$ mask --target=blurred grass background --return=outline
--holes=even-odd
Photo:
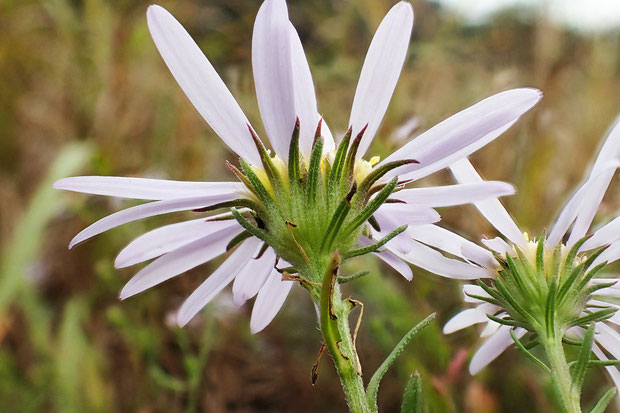
[[[59,177],[82,174],[143,176],[190,180],[231,180],[222,159],[235,159],[193,109],[163,64],[148,34],[145,18],[147,1],[111,0],[3,0],[0,4],[0,293],[0,412],[343,412],[345,408],[338,380],[328,359],[321,362],[317,386],[310,385],[310,371],[320,345],[312,304],[297,287],[274,322],[258,336],[249,335],[249,305],[237,310],[225,292],[184,330],[173,325],[173,312],[218,262],[208,264],[120,304],[117,293],[135,270],[113,270],[114,254],[136,236],[163,223],[174,222],[179,216],[159,217],[123,226],[68,252],[65,248],[73,235],[93,221],[130,204],[126,201],[61,193],[49,187]],[[383,156],[403,143],[393,132],[414,116],[423,129],[493,93],[512,87],[531,86],[544,90],[544,100],[505,135],[473,157],[485,177],[516,183],[520,194],[504,201],[524,229],[541,233],[583,174],[604,132],[620,109],[620,33],[581,34],[550,24],[544,15],[518,9],[502,12],[486,23],[472,27],[431,3],[417,0],[414,38],[401,80],[373,150]],[[547,412],[555,410],[546,378],[520,354],[512,349],[474,378],[467,373],[467,360],[479,343],[476,328],[448,336],[441,335],[441,325],[462,307],[460,283],[416,271],[411,284],[371,258],[354,264],[373,273],[347,290],[367,306],[358,346],[368,378],[405,331],[434,310],[439,320],[408,348],[383,382],[379,396],[383,412],[397,411],[408,374],[420,370],[426,398],[431,412]],[[290,14],[302,37],[313,71],[320,109],[334,131],[344,131],[361,64],[372,34],[393,0],[289,0]],[[250,49],[253,20],[260,2],[255,0],[161,1],[195,37],[257,128],[260,124],[251,76]],[[471,207],[441,210],[444,225],[472,238],[494,232]],[[601,370],[589,372],[584,403],[592,403],[611,383]],[[620,204],[617,186],[607,195],[599,217],[611,216]],[[428,184],[450,183],[446,172],[427,179]]]

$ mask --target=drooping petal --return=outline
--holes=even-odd
[[[385,246],[402,259],[410,263],[436,274],[450,278],[461,279],[472,279],[489,278],[494,276],[494,272],[460,260],[448,258],[432,248],[418,242],[412,240],[413,244],[412,249],[406,254],[401,254],[389,248],[389,244]]]
[[[238,273],[240,268],[250,260],[259,242],[256,238],[250,238],[242,243],[185,301],[177,313],[177,322],[180,327],[184,326],[201,310],[224,288],[229,284]]]
[[[124,224],[145,218],[168,213],[190,210],[218,203],[232,200],[238,198],[238,194],[229,193],[218,195],[156,201],[125,209],[105,217],[97,221],[76,235],[69,244],[69,248],[94,236]]]
[[[409,281],[412,281],[413,275],[411,268],[407,263],[391,252],[387,250],[382,250],[384,251],[373,253],[380,259],[395,270],[405,278]],[[359,241],[362,246],[366,246],[370,245],[375,241],[372,241],[368,238],[364,236],[361,236]]]
[[[481,311],[477,308],[471,308],[462,311],[457,314],[453,317],[444,325],[443,332],[445,334],[450,334],[475,324],[481,323],[490,321],[485,312]]]
[[[242,228],[233,226],[218,231],[175,250],[157,259],[142,269],[125,285],[120,294],[120,298],[124,299],[141,292],[173,277],[187,271],[212,259],[224,253],[227,245],[234,236],[241,232]]]
[[[296,119],[293,79],[290,24],[285,0],[266,0],[260,7],[255,22],[252,41],[252,65],[258,104],[262,120],[272,146],[279,157],[286,163],[288,159],[289,146]]]
[[[586,251],[604,246],[605,245],[610,244],[620,239],[620,216],[619,216],[607,224],[595,231],[592,237],[585,242],[580,249],[580,251]]]
[[[156,46],[169,69],[191,102],[211,127],[230,148],[247,161],[255,165],[260,165],[260,158],[248,132],[247,126],[249,122],[236,101],[209,61],[181,24],[165,9],[156,5],[151,5],[147,11],[147,20],[149,29]]]
[[[488,221],[492,225],[503,235],[517,245],[522,246],[527,245],[527,241],[509,214],[498,199],[489,199],[477,202],[474,205]],[[463,183],[468,183],[483,182],[482,178],[475,169],[468,159],[465,158],[451,165],[450,169],[458,182]]]
[[[118,255],[115,260],[114,264],[116,268],[123,268],[137,264],[157,257],[177,249],[201,238],[211,233],[233,226],[239,226],[238,222],[234,220],[218,221],[208,221],[204,218],[201,218],[193,220],[167,225],[148,232],[135,239],[124,248]]]
[[[235,279],[232,290],[233,294],[233,301],[236,306],[241,306],[249,299],[253,298],[264,284],[274,268],[276,255],[272,248],[268,248],[259,259],[251,259],[241,270]],[[259,253],[262,246],[261,243],[254,255]]]
[[[493,266],[496,261],[493,256],[489,251],[450,231],[435,225],[429,224],[409,227],[406,232],[414,239],[423,243],[451,254],[474,262],[487,268]],[[467,248],[468,255],[463,253],[463,248]]]
[[[419,179],[454,163],[481,148],[499,136],[517,121],[519,117],[535,105],[541,98],[541,92],[535,89],[522,88],[510,90],[493,95],[445,120],[414,139],[385,159],[380,165],[392,161],[408,159],[416,159],[420,164],[413,164],[393,170],[386,177],[398,175],[401,179]]]
[[[562,210],[554,225],[552,230],[547,238],[546,246],[552,247],[560,243],[570,227],[578,217],[582,210],[587,210],[591,212],[593,204],[596,203],[595,209],[598,207],[597,194],[606,189],[610,181],[609,173],[613,174],[620,165],[618,162],[613,162],[606,165],[606,167],[599,171],[593,176],[589,177],[584,184],[580,186]],[[584,236],[587,229],[583,230],[583,217],[581,223],[581,229],[574,228],[573,234],[584,233],[578,239]],[[570,237],[573,238],[572,232]]]
[[[373,139],[381,123],[394,91],[405,60],[410,40],[413,26],[413,10],[409,2],[401,1],[390,10],[381,23],[372,40],[362,68],[352,107],[349,124],[353,129],[353,136],[356,136],[368,123],[368,127],[364,135],[357,152],[357,159],[361,158],[365,153]]]
[[[512,195],[515,193],[515,188],[506,182],[488,181],[483,182],[467,183],[454,185],[423,188],[412,188],[400,190],[391,196],[391,198],[398,199],[406,202],[411,205],[416,205],[434,207],[443,207],[466,204],[503,196]]]
[[[288,295],[293,284],[293,281],[283,281],[280,273],[274,269],[267,280],[258,293],[251,316],[250,328],[253,335],[263,330],[275,317],[284,303]]]
[[[151,200],[160,200],[198,197],[208,195],[216,195],[224,193],[241,193],[245,188],[240,182],[195,182],[126,177],[100,176],[79,176],[60,179],[53,184],[53,188],[84,193],[125,198]]]
[[[496,358],[507,348],[514,342],[510,334],[510,329],[513,327],[506,326],[502,326],[491,336],[490,336],[476,352],[471,360],[469,368],[470,374],[474,375]],[[514,332],[517,338],[521,338],[526,332],[526,330],[521,328],[516,328]]]

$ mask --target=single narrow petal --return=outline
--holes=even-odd
[[[596,341],[616,359],[620,359],[620,334],[613,329],[602,322],[596,322],[595,325],[595,337]]]
[[[252,41],[252,64],[258,104],[263,123],[272,146],[279,157],[286,163],[288,159],[289,146],[296,119],[293,79],[290,24],[285,0],[265,0],[259,10],[255,22]]]
[[[198,219],[167,225],[148,232],[135,239],[124,248],[118,255],[115,260],[114,264],[116,268],[123,268],[137,264],[165,254],[222,229],[235,226],[239,226],[238,222],[234,220],[218,221],[207,221],[204,217]]]
[[[376,256],[399,273],[406,279],[411,282],[413,275],[411,268],[407,263],[391,252],[387,250],[382,250],[384,251],[374,253]],[[374,241],[364,236],[361,236],[359,241],[362,246],[366,246],[371,245]]]
[[[294,99],[294,107],[296,116],[299,118],[300,126],[300,151],[308,163],[309,161],[314,137],[320,117],[318,113],[315,90],[310,69],[300,38],[294,26],[290,23],[291,59],[292,79]]]
[[[156,5],[151,5],[147,10],[147,23],[154,42],[170,71],[194,106],[211,127],[232,150],[247,161],[255,165],[260,165],[260,158],[256,149],[252,142],[247,129],[249,122],[236,101],[209,61],[181,24],[165,9]]]
[[[53,188],[91,194],[135,199],[156,200],[187,198],[209,195],[217,195],[223,193],[241,193],[244,189],[243,183],[235,182],[195,182],[140,178],[104,176],[80,176],[60,179],[53,184]]]
[[[601,200],[597,200],[597,194],[606,189],[609,183],[610,177],[620,165],[620,163],[614,162],[608,164],[594,175],[589,177],[577,190],[562,210],[554,225],[552,230],[547,238],[546,246],[552,247],[560,243],[570,227],[578,217],[582,210],[587,210],[591,212],[593,204],[596,203],[595,208],[596,209]],[[574,228],[572,232],[576,234],[582,232],[584,236],[587,229],[583,230],[583,218],[581,228]]]
[[[486,314],[487,313],[481,311],[477,308],[472,308],[461,311],[452,318],[444,325],[443,332],[445,334],[449,334],[471,326],[475,324],[481,323],[489,321],[489,319]]]
[[[450,278],[461,279],[470,279],[489,278],[494,276],[494,272],[477,266],[470,263],[445,257],[440,253],[432,248],[413,240],[413,245],[411,251],[406,254],[400,254],[386,245],[390,250],[403,260],[436,274]]]
[[[141,292],[173,277],[200,265],[224,253],[227,245],[234,236],[241,232],[242,228],[240,226],[226,228],[211,234],[175,250],[157,259],[142,269],[125,285],[120,294],[122,300]]]
[[[517,121],[519,117],[535,105],[540,99],[542,95],[539,90],[523,88],[510,90],[493,95],[445,120],[414,139],[385,159],[380,165],[392,161],[407,159],[416,159],[419,163],[395,169],[385,176],[388,178],[397,175],[402,179],[416,180],[442,169],[469,155],[487,144],[499,136]]]
[[[324,142],[323,145],[323,153],[329,153],[335,151],[335,142],[332,133],[325,120],[323,119],[321,131]]]
[[[250,260],[258,242],[256,238],[250,238],[242,243],[185,301],[177,313],[177,322],[180,327],[184,326],[199,312],[224,288],[229,284],[238,273],[240,268]]]
[[[607,224],[603,226],[594,232],[593,236],[584,243],[580,249],[580,251],[586,251],[604,246],[605,245],[610,244],[616,241],[620,240],[620,216],[619,216]]]
[[[456,256],[469,260],[486,267],[494,266],[495,260],[492,253],[457,234],[436,225],[429,224],[427,225],[411,226],[406,231],[413,239]],[[463,253],[463,248],[467,249],[468,254]]]
[[[218,203],[232,200],[238,198],[238,194],[229,193],[218,195],[156,201],[125,209],[105,217],[97,221],[76,235],[71,241],[69,247],[71,249],[77,244],[104,232],[121,225],[141,219],[167,213],[190,210]]]
[[[481,241],[486,247],[495,252],[503,256],[504,255],[514,252],[514,248],[509,245],[502,239],[497,237],[490,239],[482,239]]]
[[[487,199],[489,200],[479,201],[473,204],[488,221],[492,225],[503,235],[511,241],[519,246],[523,246],[527,245],[527,241],[524,236],[499,200],[495,199]],[[451,165],[450,169],[458,182],[463,183],[468,183],[483,182],[482,178],[475,169],[468,159],[465,158]]]
[[[501,326],[491,337],[487,339],[474,355],[470,363],[469,369],[470,374],[474,375],[496,358],[507,348],[514,342],[510,334],[510,329],[513,327],[505,326]],[[514,332],[517,338],[521,338],[526,332],[526,330],[521,328],[516,328]]]
[[[293,284],[293,281],[283,281],[280,273],[274,269],[267,280],[258,293],[251,316],[250,328],[253,335],[263,330],[275,317],[284,303],[288,295]]]
[[[592,262],[591,268],[605,262],[610,263],[617,261],[620,257],[620,242],[615,242],[610,246],[602,253]]]
[[[357,152],[357,160],[365,154],[381,123],[393,94],[405,60],[410,41],[414,18],[411,4],[403,0],[394,6],[387,14],[381,23],[372,40],[363,65],[353,102],[349,124],[353,129],[353,136],[356,136],[368,123],[368,127],[364,135]]]
[[[276,255],[272,248],[268,248],[259,259],[252,258],[241,270],[235,279],[232,290],[233,294],[233,301],[236,306],[241,306],[249,299],[253,298],[264,284],[274,268]],[[254,256],[259,253],[262,246],[261,242],[255,252]]]
[[[578,211],[572,231],[566,246],[570,247],[584,237],[588,231],[598,209],[616,171],[615,167],[610,168],[604,168],[598,173],[596,181],[588,191],[588,195],[583,201]]]
[[[466,204],[498,197],[502,196],[513,195],[516,189],[508,183],[495,181],[485,181],[483,182],[465,183],[461,184],[423,188],[412,188],[400,190],[391,196],[391,198],[398,199],[406,202],[411,205],[416,205],[434,207],[443,207]]]

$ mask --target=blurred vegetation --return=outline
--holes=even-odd
[[[114,254],[135,236],[179,216],[154,218],[115,229],[69,252],[65,248],[72,236],[91,222],[130,203],[120,200],[59,193],[49,188],[57,177],[80,174],[145,176],[192,180],[230,180],[222,159],[235,159],[191,106],[166,69],[150,39],[144,18],[148,1],[110,0],[3,0],[0,7],[0,193],[0,411],[5,412],[340,412],[345,410],[337,378],[328,359],[322,360],[317,386],[310,385],[310,370],[320,346],[313,306],[300,288],[295,290],[274,323],[256,337],[249,334],[249,304],[237,311],[226,292],[185,329],[176,328],[171,317],[182,301],[218,263],[212,262],[125,302],[118,302],[117,293],[134,270],[113,270]],[[472,27],[421,0],[415,2],[416,28],[407,63],[374,149],[383,156],[402,144],[392,133],[407,120],[417,116],[422,130],[489,95],[511,87],[533,86],[544,90],[545,99],[504,136],[475,155],[473,160],[487,178],[513,181],[521,192],[505,202],[522,227],[539,234],[582,176],[604,132],[620,109],[620,33],[585,35],[554,27],[542,16],[518,10],[502,13],[484,25]],[[425,396],[431,412],[546,412],[555,410],[546,380],[525,357],[511,350],[474,378],[467,373],[467,360],[479,342],[475,329],[444,337],[440,326],[463,306],[459,283],[417,271],[411,284],[373,259],[353,263],[374,273],[349,288],[349,292],[367,305],[358,345],[367,377],[411,326],[435,310],[439,320],[408,348],[382,384],[378,400],[386,413],[398,410],[405,381],[415,369],[422,374]],[[393,0],[289,0],[291,17],[298,28],[312,67],[321,110],[334,131],[344,131],[359,71],[372,34]],[[256,127],[261,127],[251,79],[250,52],[252,26],[259,0],[162,1],[185,26],[209,57]],[[494,232],[471,207],[441,210],[444,225],[472,238]],[[610,382],[601,370],[588,373],[585,403],[595,401]],[[603,204],[600,217],[611,216],[620,204],[616,185]],[[444,172],[427,179],[427,184],[449,183],[451,178]]]

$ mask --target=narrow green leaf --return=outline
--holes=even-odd
[[[385,175],[385,174],[394,169],[405,165],[419,163],[417,160],[410,159],[389,162],[381,166],[374,169],[364,180],[360,185],[360,192],[367,192],[375,182]]]
[[[194,209],[193,212],[206,212],[224,208],[238,207],[245,208],[258,212],[263,211],[263,208],[257,203],[253,201],[246,198],[239,198],[239,199],[218,203],[200,208]]]
[[[370,380],[367,387],[367,396],[371,406],[377,406],[377,395],[380,382],[383,377],[389,368],[400,354],[401,354],[407,344],[434,320],[436,314],[432,313],[422,321],[412,328],[400,341],[394,348],[390,354],[386,359],[379,367],[373,375]]]
[[[273,246],[274,245],[274,241],[270,235],[263,230],[254,225],[247,220],[243,215],[238,212],[236,208],[233,207],[231,210],[231,213],[243,228],[254,236],[269,244]]]
[[[348,152],[344,166],[345,178],[342,183],[343,185],[347,185],[352,179],[354,172],[357,151],[358,149],[364,134],[369,124],[366,124],[358,134],[351,144]]]
[[[275,166],[267,150],[264,145],[260,139],[256,134],[251,126],[248,124],[247,126],[251,136],[259,153],[264,170],[267,175],[269,179],[275,187],[274,190],[282,189],[282,178],[278,170]]]
[[[616,393],[616,388],[612,387],[605,393],[590,412],[591,413],[604,413],[607,407],[615,395]]]
[[[594,312],[585,316],[573,320],[572,319],[568,326],[572,326],[583,325],[589,323],[599,322],[612,317],[616,313],[617,309],[613,308],[609,308]]]
[[[423,413],[422,381],[418,372],[414,372],[416,373],[412,374],[406,386],[403,398],[401,409],[402,413]]]
[[[345,163],[345,161],[352,133],[352,127],[350,127],[344,136],[342,140],[339,145],[335,155],[332,168],[330,174],[330,184],[334,184],[340,181]]]
[[[351,250],[342,254],[343,261],[351,258],[370,253],[375,252],[384,245],[392,239],[407,229],[408,225],[404,225],[397,228],[388,234],[377,242],[365,247]]]
[[[240,159],[241,167],[244,174],[247,178],[251,186],[250,187],[254,192],[262,203],[266,206],[273,205],[274,203],[273,197],[269,193],[261,181],[255,173],[250,165],[242,159]]]
[[[318,137],[316,137],[312,148],[310,163],[309,164],[307,188],[308,200],[312,202],[315,201],[321,174],[321,164],[323,145],[323,140],[320,135],[321,122],[317,131]]]
[[[344,284],[367,275],[371,272],[367,270],[363,270],[365,271],[360,271],[350,275],[346,276],[339,276],[337,280],[339,284]]]
[[[323,238],[321,246],[321,251],[329,251],[335,238],[338,234],[342,225],[348,214],[351,208],[350,201],[356,190],[356,186],[355,184],[349,193],[340,203],[333,215],[328,226],[328,228]]]
[[[557,279],[554,277],[549,288],[546,305],[545,314],[546,329],[548,337],[553,337],[555,330],[555,314],[556,306],[557,284]]]
[[[550,373],[550,368],[533,354],[523,345],[515,334],[511,328],[510,334],[517,347],[531,360],[543,369],[546,373]]]
[[[536,267],[538,275],[542,280],[545,277],[544,264],[544,242],[546,238],[546,236],[542,236],[539,240],[537,245],[536,256]]]
[[[620,360],[589,360],[588,368],[589,367],[601,367],[612,366],[616,366],[620,365]]]
[[[243,241],[253,236],[252,235],[252,234],[246,230],[247,231],[244,231],[232,238],[230,242],[228,243],[226,247],[226,251],[230,250]]]
[[[587,329],[583,338],[583,342],[581,346],[575,366],[573,377],[572,386],[575,391],[580,392],[581,390],[590,359],[592,349],[594,330],[594,325],[592,322]]]

